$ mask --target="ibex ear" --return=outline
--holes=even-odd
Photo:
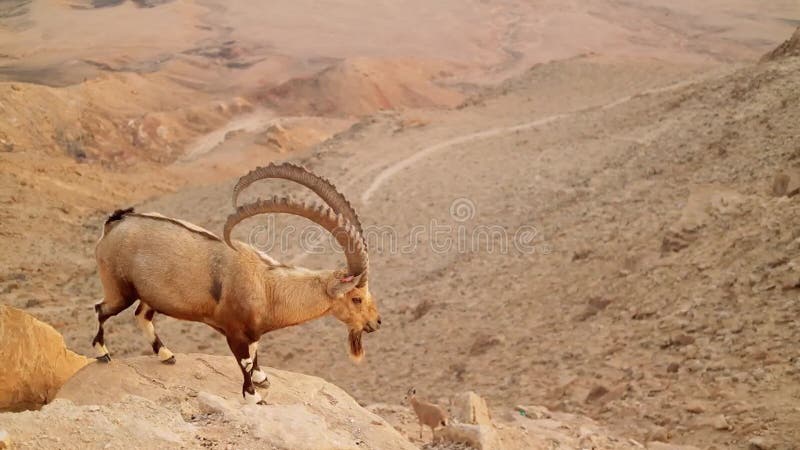
[[[329,296],[334,299],[339,298],[346,294],[355,288],[359,282],[363,274],[353,275],[343,275],[338,273],[334,273],[333,277],[328,281],[326,289]]]

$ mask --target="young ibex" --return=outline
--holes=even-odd
[[[349,327],[350,354],[357,360],[363,357],[362,332],[373,332],[381,326],[381,319],[368,286],[368,255],[358,216],[347,200],[331,183],[299,166],[284,164],[261,167],[242,177],[234,188],[233,203],[236,211],[227,218],[222,240],[211,232],[189,223],[152,213],[136,213],[131,209],[117,211],[106,220],[103,234],[96,248],[96,258],[105,298],[95,306],[100,327],[93,341],[99,361],[110,361],[109,353],[104,344],[103,322],[140,300],[134,317],[163,363],[174,364],[175,358],[156,335],[152,322],[155,312],[179,319],[206,323],[225,336],[243,374],[242,394],[248,402],[263,403],[253,384],[267,385],[267,376],[258,366],[257,344],[262,334],[331,314]],[[264,213],[289,213],[307,218],[329,231],[343,248],[347,263],[347,271],[317,270],[282,265],[249,245],[230,239],[232,229],[245,218]],[[237,207],[237,197],[242,190],[254,182],[266,178],[282,178],[296,182],[313,190],[327,205],[300,202],[284,197],[257,201]]]
[[[420,428],[419,431],[419,436],[422,440],[423,430],[423,425],[430,426],[433,438],[435,438],[434,430],[440,426],[447,426],[447,414],[442,408],[434,404],[423,401],[416,398],[416,392],[414,388],[408,390],[404,400],[409,402],[418,418]]]

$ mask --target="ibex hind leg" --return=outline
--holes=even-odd
[[[110,355],[104,341],[104,325],[105,321],[123,311],[132,305],[138,297],[136,290],[131,284],[120,285],[101,268],[100,275],[104,290],[104,299],[96,304],[94,308],[98,318],[98,331],[93,340],[92,345],[97,353],[97,360],[101,362],[110,362]]]
[[[167,364],[175,364],[176,360],[173,354],[163,343],[155,331],[153,323],[153,318],[155,314],[155,310],[141,300],[135,312],[135,317],[137,325],[141,330],[151,346],[154,353],[158,356],[162,363]]]

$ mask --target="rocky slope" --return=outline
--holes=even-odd
[[[613,435],[592,420],[575,415],[553,412],[541,407],[519,407],[507,410],[491,420],[488,409],[478,420],[456,410],[455,419],[448,427],[438,429],[434,443],[428,429],[421,441],[416,435],[418,430],[413,412],[404,406],[381,404],[363,408],[341,389],[316,377],[266,368],[271,384],[267,392],[268,405],[245,405],[238,391],[240,372],[231,358],[197,354],[178,354],[179,363],[174,366],[165,366],[152,357],[139,357],[113,361],[110,365],[90,364],[66,383],[54,400],[39,410],[0,414],[0,426],[17,448],[153,448],[265,448],[295,450],[351,449],[410,450],[422,445],[427,449],[530,450],[560,448],[611,448],[624,450],[642,448],[636,441]]]

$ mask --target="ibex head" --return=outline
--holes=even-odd
[[[348,325],[350,329],[349,340],[351,356],[357,361],[361,359],[364,353],[361,341],[361,335],[364,331],[369,333],[381,328],[381,318],[374,300],[366,282],[359,287],[360,281],[364,275],[349,275],[339,272],[335,272],[327,287],[328,294],[333,300],[331,312],[334,317]]]
[[[349,327],[350,355],[357,361],[363,357],[364,352],[361,339],[362,333],[375,331],[381,326],[381,318],[368,285],[368,269],[369,263],[366,243],[359,218],[347,199],[327,180],[299,166],[286,163],[257,168],[240,179],[233,191],[233,202],[236,212],[229,217],[224,227],[224,239],[230,246],[230,232],[236,224],[251,216],[264,213],[287,213],[301,216],[313,221],[331,233],[343,250],[347,261],[347,271],[334,271],[325,284],[325,290],[332,303],[330,313]],[[267,200],[258,200],[252,203],[237,207],[237,199],[240,192],[255,181],[267,178],[280,178],[293,181],[312,189],[327,205],[310,202],[300,202],[286,197]]]

